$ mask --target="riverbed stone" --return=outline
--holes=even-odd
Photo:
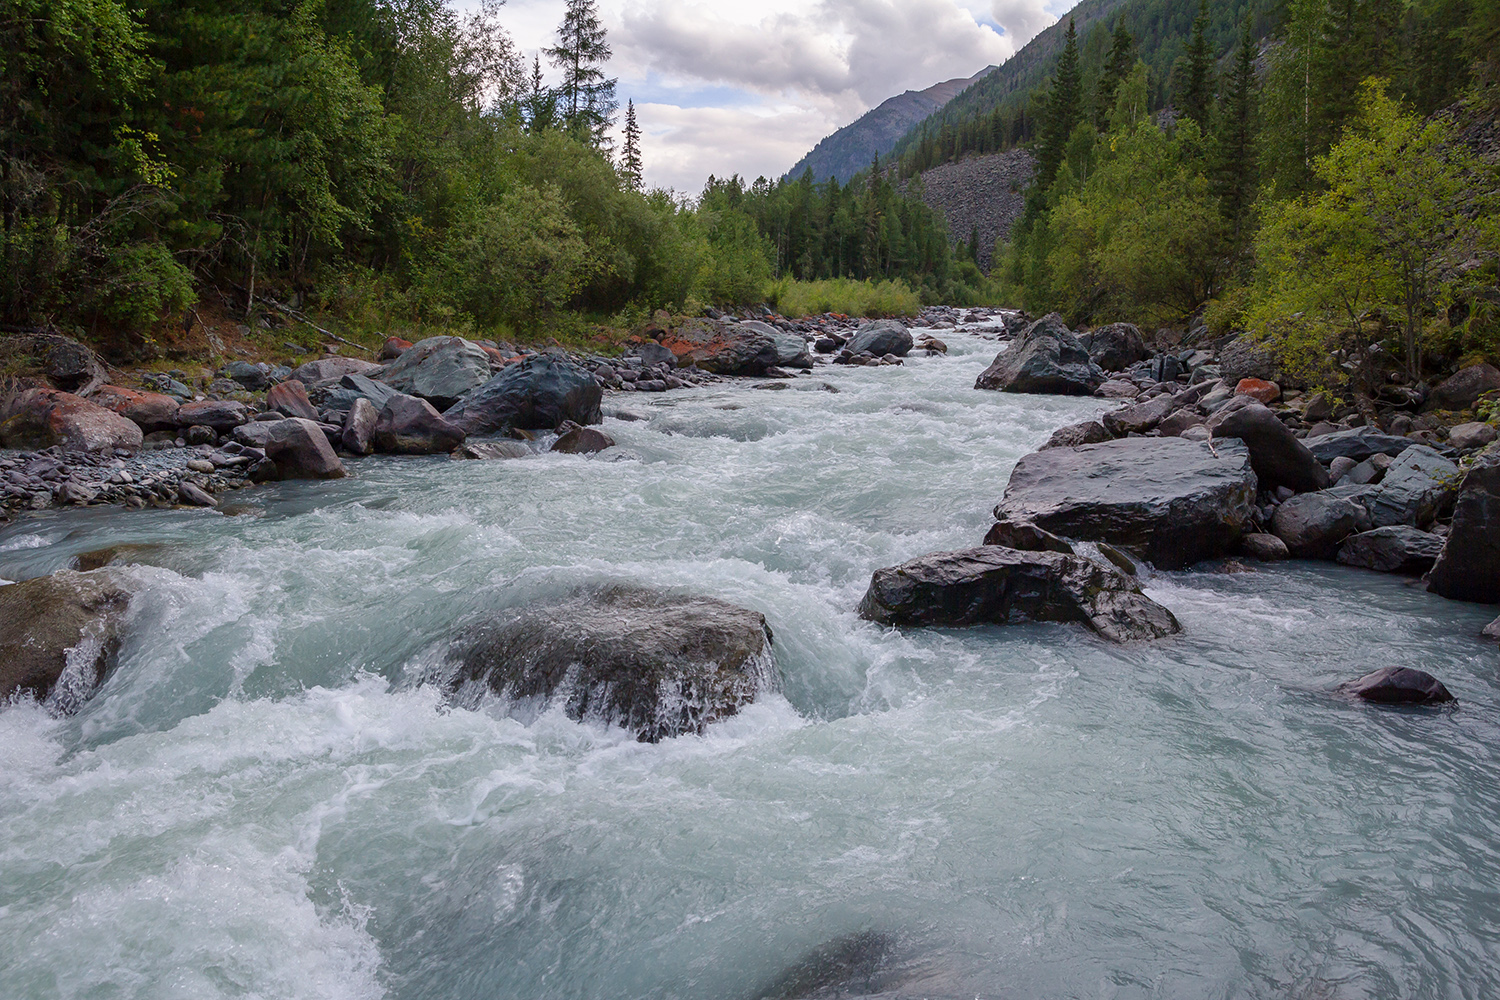
[[[976,389],[1021,393],[1091,396],[1106,379],[1105,373],[1089,356],[1087,351],[1059,314],[1053,313],[1031,324],[993,362],[976,380]]]
[[[1041,450],[1076,447],[1081,445],[1100,443],[1111,440],[1111,435],[1100,421],[1087,421],[1066,426],[1055,431],[1049,440],[1043,445]]]
[[[347,475],[347,471],[330,444],[327,434],[317,422],[299,418],[289,418],[264,425],[268,428],[266,442],[262,447],[267,457],[275,464],[278,478],[282,480],[307,479],[324,480],[342,478]]]
[[[1340,690],[1349,695],[1377,704],[1416,705],[1449,703],[1456,699],[1437,678],[1422,670],[1400,667],[1386,667],[1340,686]]]
[[[1275,562],[1284,561],[1290,558],[1290,552],[1285,542],[1276,535],[1268,533],[1249,533],[1242,538],[1241,547],[1244,552],[1262,562]]]
[[[1326,465],[1339,457],[1347,457],[1359,462],[1381,453],[1395,458],[1412,445],[1412,441],[1406,437],[1386,434],[1374,428],[1362,427],[1336,431],[1315,436],[1310,431],[1306,442],[1309,449],[1318,460]]]
[[[309,398],[304,385],[299,380],[291,379],[272,386],[267,394],[266,404],[268,409],[282,414],[286,416],[318,421],[319,415]]]
[[[1048,551],[1071,555],[1075,555],[1075,549],[1067,540],[1030,524],[1006,521],[1000,521],[993,525],[983,541],[985,546],[998,546],[1019,551]]]
[[[179,409],[177,417],[179,427],[208,426],[220,433],[228,433],[237,427],[250,421],[250,412],[245,404],[235,400],[205,400],[183,404]]]
[[[1393,461],[1379,482],[1359,500],[1369,512],[1375,526],[1407,525],[1415,527],[1425,527],[1431,524],[1441,509],[1452,500],[1463,474],[1458,465],[1427,446],[1414,444]]]
[[[1083,558],[1047,551],[1026,552],[990,545],[972,549],[928,555],[899,566],[877,570],[859,607],[860,616],[887,626],[961,626],[1031,622],[1074,622],[1086,625],[1104,638],[1119,642],[1160,638],[1182,630],[1172,613],[1143,595],[1135,581],[1120,571]]]
[[[1382,527],[1348,536],[1340,546],[1336,560],[1342,564],[1381,572],[1420,576],[1433,566],[1443,547],[1443,539],[1437,535],[1404,525]]]
[[[497,460],[516,459],[533,457],[535,453],[523,443],[518,441],[500,439],[491,441],[466,441],[452,451],[450,458],[462,460]]]
[[[1500,389],[1500,370],[1486,362],[1463,369],[1432,389],[1423,407],[1424,411],[1460,411],[1472,409],[1485,393]]]
[[[611,436],[596,428],[573,426],[565,431],[554,443],[550,450],[557,453],[577,455],[598,453],[615,446],[616,442]]]
[[[1355,502],[1325,493],[1308,493],[1291,498],[1277,508],[1272,520],[1272,531],[1285,543],[1293,558],[1332,560],[1346,538],[1368,525],[1368,514]]]
[[[1215,439],[1233,438],[1243,441],[1250,451],[1251,462],[1263,490],[1285,487],[1297,493],[1311,492],[1325,489],[1332,485],[1329,473],[1308,448],[1279,420],[1274,412],[1248,395],[1239,395],[1215,414],[1206,424]]]
[[[141,392],[113,385],[104,385],[88,397],[89,402],[104,407],[137,424],[145,432],[175,429],[178,425],[176,419],[180,403],[172,397],[161,393]]]
[[[86,573],[68,570],[0,588],[0,703],[18,693],[29,693],[40,702],[52,697],[52,707],[61,714],[71,714],[81,706],[108,674],[121,640],[121,627],[131,599],[132,588],[117,570],[101,569]]]
[[[371,440],[376,451],[387,454],[419,455],[448,453],[464,441],[467,435],[463,428],[442,414],[427,400],[398,393],[391,398],[380,412],[371,434]]]
[[[1116,323],[1101,327],[1091,332],[1079,335],[1079,339],[1093,361],[1106,372],[1121,372],[1149,358],[1150,352],[1138,327],[1128,323]]]
[[[901,358],[907,357],[913,346],[913,339],[907,327],[897,320],[883,319],[864,323],[857,330],[846,346],[850,354],[868,353],[878,358],[889,354]]]
[[[510,365],[468,396],[444,416],[472,437],[516,429],[533,430],[553,430],[570,420],[582,426],[602,423],[602,388],[592,374],[569,361],[543,355]]]
[[[813,363],[806,340],[800,335],[784,331],[760,321],[745,321],[739,324],[740,328],[757,332],[769,338],[775,346],[777,354],[776,367],[795,369],[812,369]],[[664,351],[668,356],[667,360],[676,360],[672,353],[657,345],[659,350]],[[658,356],[657,360],[647,361],[648,367],[660,360]]]
[[[1494,425],[1480,422],[1470,422],[1455,426],[1450,429],[1447,444],[1451,447],[1460,451],[1467,451],[1483,447],[1496,441],[1500,436],[1500,432]]]
[[[1104,414],[1101,419],[1104,426],[1113,436],[1122,437],[1132,433],[1142,433],[1156,428],[1160,422],[1178,407],[1173,394],[1169,393]]]
[[[383,370],[383,366],[376,363],[348,357],[327,357],[305,363],[293,370],[290,377],[296,379],[306,385],[310,385],[339,379],[348,374],[377,375]]]
[[[736,375],[761,376],[777,365],[779,354],[775,340],[770,336],[744,324],[704,318],[687,319],[674,329],[661,335],[661,344],[673,353],[679,368],[695,365],[700,369],[718,375]]]
[[[1110,543],[1136,553],[1162,569],[1179,569],[1233,552],[1254,511],[1257,483],[1247,447],[1235,440],[1221,441],[1215,447],[1181,438],[1142,438],[1118,440],[1072,448],[1053,448],[1025,456],[1016,465],[1003,499],[994,512],[997,521],[1029,523],[1064,538]]]
[[[446,411],[467,395],[486,383],[491,377],[490,357],[479,345],[460,337],[440,337],[422,339],[405,351],[378,376],[379,380],[398,392],[426,400],[441,412]]]
[[[352,455],[368,455],[374,451],[373,434],[379,419],[379,414],[374,405],[369,399],[361,397],[354,400],[348,411],[340,433],[340,446]]]
[[[1451,528],[1442,552],[1429,577],[1429,591],[1451,599],[1491,604],[1500,603],[1500,463],[1491,462],[1477,465],[1468,471],[1459,488]]]
[[[564,711],[573,719],[621,726],[646,743],[701,732],[712,722],[735,714],[761,694],[780,690],[781,682],[774,660],[771,631],[762,614],[715,599],[622,585],[539,602],[496,614],[469,626],[449,653],[457,668],[450,681],[461,703],[472,704],[485,689],[512,701],[564,697]]]
[[[32,388],[10,395],[0,402],[0,448],[37,449],[57,446],[68,452],[108,453],[120,450],[133,454],[141,448],[144,436],[140,426],[111,410],[70,393],[50,389]]]

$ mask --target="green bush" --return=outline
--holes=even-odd
[[[877,282],[839,279],[805,282],[784,278],[770,282],[764,287],[765,297],[783,316],[799,316],[833,313],[870,318],[917,315],[922,305],[920,297],[905,281],[899,279]]]

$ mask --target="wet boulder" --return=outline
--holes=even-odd
[[[611,436],[595,428],[589,427],[580,427],[575,425],[565,430],[549,450],[557,453],[577,455],[598,453],[615,446],[616,442]]]
[[[117,570],[101,569],[86,573],[69,570],[0,588],[0,703],[19,693],[29,693],[39,701],[51,700],[51,706],[62,715],[76,711],[108,674],[121,641],[121,626],[132,596],[127,580]]]
[[[111,410],[70,393],[55,390],[35,388],[15,393],[0,402],[0,448],[37,449],[58,446],[69,452],[108,453],[118,450],[134,453],[140,449],[144,438],[141,426]]]
[[[1451,528],[1443,549],[1429,577],[1429,591],[1446,598],[1492,604],[1500,603],[1500,463],[1478,464],[1466,474],[1458,491]]]
[[[294,378],[273,386],[267,393],[266,405],[269,410],[278,412],[288,417],[295,417],[315,421],[319,419],[318,411],[311,403],[304,384]]]
[[[282,480],[309,479],[324,480],[342,478],[348,473],[329,442],[328,436],[317,422],[299,418],[288,418],[280,421],[266,423],[265,442],[260,446],[275,465],[278,478]]]
[[[1138,327],[1128,323],[1117,323],[1105,326],[1080,336],[1079,340],[1095,363],[1106,372],[1122,372],[1137,364],[1150,358],[1151,354]]]
[[[1403,525],[1381,527],[1349,536],[1341,545],[1337,554],[1337,561],[1344,565],[1383,572],[1420,576],[1433,566],[1443,547],[1443,539],[1433,534]]]
[[[660,343],[672,353],[679,368],[694,365],[703,370],[717,375],[763,375],[771,368],[776,367],[780,356],[775,339],[757,328],[765,324],[750,325],[703,318],[693,318],[685,321],[672,331],[663,333]]]
[[[1427,672],[1411,668],[1386,667],[1340,686],[1340,691],[1348,695],[1377,704],[1410,705],[1442,704],[1454,701],[1454,697],[1439,680]]]
[[[250,412],[244,403],[232,400],[206,400],[184,404],[178,409],[178,427],[208,426],[218,433],[229,433],[236,427],[248,422],[250,418]]]
[[[1088,421],[1066,426],[1055,431],[1049,440],[1042,446],[1042,450],[1077,447],[1082,445],[1100,443],[1111,440],[1111,435],[1099,421]]]
[[[497,440],[493,441],[467,441],[454,449],[449,457],[459,460],[500,460],[532,457],[535,453],[522,442],[510,440]]]
[[[1430,393],[1423,407],[1425,411],[1445,410],[1450,411],[1471,410],[1485,393],[1500,389],[1500,370],[1489,364],[1480,364],[1463,369],[1433,389]]]
[[[1173,614],[1143,595],[1134,580],[1120,571],[1083,558],[1047,551],[1025,552],[988,544],[974,549],[931,554],[898,566],[877,570],[859,607],[861,617],[882,624],[900,626],[962,626],[1035,622],[1083,623],[1104,638],[1119,642],[1158,638],[1182,631]]]
[[[290,377],[300,381],[306,386],[339,379],[348,374],[360,374],[370,376],[377,376],[384,368],[379,364],[354,358],[338,357],[328,357],[304,363],[294,370]]]
[[[741,328],[757,332],[771,339],[775,346],[777,356],[776,367],[798,369],[811,369],[813,364],[806,340],[798,334],[786,332],[761,321],[746,321],[739,324]]]
[[[379,414],[374,405],[367,399],[362,397],[354,400],[348,411],[340,433],[340,446],[347,452],[354,455],[368,455],[374,451],[373,437],[374,431],[379,419]]]
[[[827,942],[805,954],[770,981],[757,988],[752,995],[759,1000],[811,1000],[815,998],[844,998],[873,997],[878,993],[885,995],[891,987],[903,985],[900,980],[902,972],[896,958],[896,942],[891,936],[873,931],[864,931]]]
[[[1369,526],[1368,514],[1357,504],[1349,500],[1323,493],[1309,493],[1291,498],[1277,508],[1272,520],[1272,530],[1286,545],[1294,558],[1330,560],[1335,558],[1340,546],[1347,537]]]
[[[1450,502],[1463,474],[1457,465],[1428,446],[1412,445],[1392,462],[1377,485],[1361,496],[1360,501],[1370,513],[1374,526],[1408,525],[1414,527],[1425,527],[1431,524],[1441,509]]]
[[[1252,533],[1244,536],[1241,542],[1242,552],[1263,562],[1275,562],[1284,561],[1290,558],[1290,553],[1286,544],[1277,535],[1266,533]]]
[[[1272,411],[1250,396],[1236,397],[1209,419],[1207,426],[1215,439],[1231,438],[1243,441],[1250,451],[1251,461],[1262,489],[1285,487],[1298,494],[1326,489],[1332,485],[1328,471]]]
[[[320,403],[327,409],[340,412],[349,410],[356,399],[364,399],[371,403],[378,413],[397,392],[385,383],[376,381],[365,375],[355,373],[342,376],[336,385],[320,389]]]
[[[1233,552],[1254,511],[1257,483],[1247,448],[1237,441],[1220,442],[1216,447],[1179,438],[1128,438],[1073,448],[1053,448],[1025,456],[1016,465],[1003,498],[993,513],[998,521],[1028,523],[1065,538],[1108,543],[1133,551],[1163,569],[1179,569]]]
[[[898,357],[907,357],[915,342],[906,326],[896,320],[884,319],[864,323],[857,330],[845,348],[852,354],[868,353],[878,358],[889,354]]]
[[[427,400],[398,393],[390,398],[380,412],[371,434],[371,440],[375,450],[385,454],[422,455],[448,453],[465,440],[467,433],[463,428],[442,414]]]
[[[400,357],[385,368],[379,379],[398,392],[427,400],[441,411],[446,411],[466,395],[487,382],[491,376],[490,357],[479,345],[458,337],[431,337],[418,342],[402,353]]]
[[[564,710],[573,719],[621,726],[646,743],[701,732],[713,721],[734,715],[762,693],[781,689],[773,654],[771,630],[761,614],[710,598],[684,596],[632,586],[618,586],[536,603],[501,613],[472,625],[450,650],[456,669],[450,680],[461,702],[472,704],[485,689],[510,700],[565,698]]]
[[[1054,313],[1034,322],[1013,341],[976,380],[976,389],[1021,393],[1091,396],[1106,380],[1106,376],[1059,315]]]
[[[1307,447],[1320,462],[1327,465],[1337,458],[1346,457],[1360,463],[1380,453],[1395,458],[1412,445],[1412,441],[1405,437],[1386,434],[1376,429],[1363,427],[1331,432],[1307,438]]]
[[[566,360],[543,355],[509,365],[445,414],[447,419],[471,436],[492,434],[513,429],[536,430],[553,430],[570,420],[579,425],[602,424],[602,388],[591,373]]]
[[[983,545],[997,546],[1026,552],[1047,551],[1070,555],[1075,555],[1075,548],[1066,540],[1030,524],[1003,521],[995,523],[985,537]]]
[[[112,385],[104,385],[88,397],[88,401],[108,409],[137,424],[145,432],[176,429],[179,402],[171,396],[158,393],[140,392]]]

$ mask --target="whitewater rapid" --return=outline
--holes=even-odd
[[[235,495],[240,512],[76,510],[29,519],[0,530],[0,577],[16,579],[64,568],[75,554],[118,544],[150,545],[118,670],[76,717],[58,720],[29,703],[0,709],[0,996],[8,998],[473,998],[744,998],[822,942],[867,930],[889,938],[919,997],[1478,998],[1500,995],[1500,655],[1477,637],[1494,610],[1442,601],[1399,579],[1317,564],[1152,575],[1148,592],[1183,621],[1184,637],[1119,648],[1067,625],[895,632],[859,620],[853,612],[875,568],[981,541],[1014,463],[1062,425],[1102,412],[1103,402],[976,392],[971,386],[998,346],[970,332],[938,331],[952,352],[893,368],[821,368],[776,390],[740,385],[606,399],[606,429],[621,446],[602,455],[485,462],[375,458],[352,463],[352,480],[275,485]],[[760,610],[770,622],[786,689],[698,736],[650,745],[548,712],[456,711],[418,680],[470,614],[616,580],[689,590]],[[1460,700],[1456,710],[1383,712],[1329,697],[1332,685],[1389,663],[1432,670]]]

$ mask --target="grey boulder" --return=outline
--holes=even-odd
[[[1222,442],[1216,448],[1180,438],[1129,438],[1073,448],[1054,448],[1028,455],[1018,461],[1002,500],[993,513],[998,521],[1027,523],[1066,538],[1107,543],[1131,550],[1163,569],[1179,569],[1233,552],[1254,511],[1257,485],[1248,450],[1237,441]]]
[[[1381,480],[1360,498],[1377,527],[1400,525],[1423,527],[1430,525],[1457,489],[1463,474],[1457,465],[1428,446],[1414,445],[1404,451],[1389,467]]]
[[[1440,704],[1455,701],[1454,697],[1439,680],[1427,672],[1410,668],[1386,667],[1340,686],[1341,692],[1373,703],[1407,705]]]
[[[301,418],[289,418],[284,420],[263,424],[267,428],[264,444],[259,445],[275,466],[278,478],[282,480],[305,479],[324,480],[342,478],[347,475],[347,471],[335,453],[321,424]]]
[[[1131,323],[1117,323],[1105,326],[1080,336],[1080,340],[1092,360],[1107,372],[1121,372],[1149,358],[1150,354],[1140,330]]]
[[[373,452],[373,433],[379,419],[379,413],[369,399],[361,397],[354,400],[347,413],[340,435],[340,445],[346,451],[355,455],[367,455]]]
[[[1285,487],[1296,493],[1312,492],[1325,489],[1332,485],[1329,473],[1313,454],[1269,408],[1247,396],[1238,396],[1214,415],[1206,424],[1215,439],[1234,438],[1241,440],[1249,448],[1252,464],[1263,490]]]
[[[886,319],[868,322],[860,326],[845,348],[852,354],[868,353],[878,358],[889,354],[905,358],[912,349],[914,342],[909,330],[898,321]]]
[[[579,425],[602,424],[602,388],[592,374],[568,361],[543,355],[508,366],[444,415],[470,436],[491,434],[512,429],[553,430],[570,420]]]
[[[1345,457],[1361,462],[1378,454],[1396,457],[1412,445],[1412,441],[1405,437],[1389,435],[1372,428],[1353,428],[1307,438],[1308,448],[1321,463],[1328,465],[1336,458]]]
[[[1032,622],[1074,622],[1086,625],[1104,638],[1120,642],[1158,638],[1182,631],[1172,613],[1144,596],[1135,581],[1121,572],[1086,559],[1050,551],[1025,552],[989,544],[973,549],[928,555],[899,566],[877,570],[859,607],[861,617],[890,626],[962,626]]]
[[[345,375],[352,374],[374,375],[382,371],[382,365],[353,358],[339,357],[328,357],[304,363],[293,371],[290,377],[309,385],[341,378]]]
[[[581,592],[559,600],[539,602],[475,623],[451,649],[450,658],[457,666],[450,680],[461,703],[472,703],[487,690],[511,701],[563,697],[565,712],[573,719],[622,726],[644,743],[700,732],[713,721],[733,715],[762,693],[780,690],[780,678],[774,660],[771,631],[761,614],[710,598],[682,596],[631,586],[618,586],[595,592]]]
[[[1049,440],[1042,446],[1041,451],[1056,448],[1070,448],[1088,444],[1102,443],[1111,440],[1111,435],[1099,421],[1087,421],[1080,423],[1066,426],[1055,431]]]
[[[72,714],[91,695],[110,670],[122,637],[121,627],[132,596],[127,579],[114,570],[102,569],[86,573],[64,570],[49,576],[0,587],[0,704],[17,693],[28,693],[60,714]]]
[[[1433,566],[1443,547],[1443,538],[1406,525],[1381,527],[1352,535],[1345,539],[1338,551],[1337,560],[1341,564],[1383,572],[1420,576]]]
[[[1087,351],[1059,315],[1054,313],[1034,322],[976,379],[976,389],[1021,393],[1069,395],[1091,395],[1107,380],[1104,371],[1091,360]]]
[[[489,355],[479,345],[458,337],[431,337],[418,342],[403,352],[400,357],[384,369],[379,379],[398,392],[427,400],[441,411],[445,411],[466,395],[487,382],[491,376]]]
[[[451,451],[465,440],[467,432],[441,414],[426,400],[398,393],[390,399],[380,412],[371,435],[373,446],[379,452],[387,454],[420,455],[446,453]]]
[[[1429,578],[1429,591],[1447,598],[1489,604],[1500,603],[1500,464],[1481,464],[1468,471],[1459,488],[1450,533]]]
[[[1322,493],[1308,493],[1291,498],[1277,508],[1272,520],[1272,531],[1285,543],[1292,557],[1306,559],[1334,559],[1344,539],[1369,525],[1368,514],[1357,504],[1350,500]]]
[[[1433,389],[1423,407],[1427,411],[1439,410],[1458,411],[1472,409],[1485,393],[1500,389],[1500,370],[1489,364],[1480,364],[1463,369]]]

